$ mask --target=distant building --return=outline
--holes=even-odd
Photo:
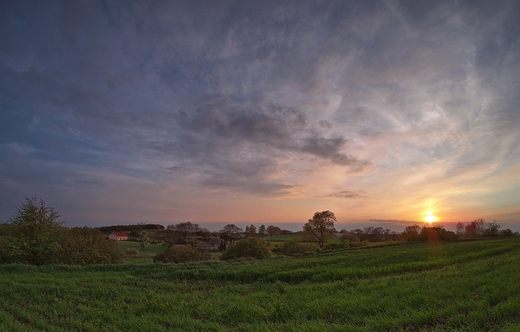
[[[125,232],[120,232],[114,231],[107,237],[110,239],[120,241],[124,241],[128,240],[128,234]]]

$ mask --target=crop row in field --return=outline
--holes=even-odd
[[[315,253],[296,258],[279,257],[260,261],[221,262],[217,261],[196,264],[176,265],[151,264],[147,265],[49,266],[40,267],[16,265],[0,266],[0,321],[4,331],[28,331],[33,330],[56,331],[81,330],[112,331],[150,330],[215,331],[391,331],[449,330],[482,331],[519,330],[520,321],[520,240],[508,239],[451,243],[418,244],[344,251]]]

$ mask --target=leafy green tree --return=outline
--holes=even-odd
[[[228,260],[242,258],[250,258],[261,259],[269,257],[271,253],[268,243],[264,240],[253,237],[248,237],[237,242],[234,246],[228,247],[226,251],[221,256],[222,260]]]
[[[146,248],[150,241],[150,239],[147,232],[143,230],[139,233],[139,237],[140,249],[142,250],[146,250]]]
[[[60,249],[57,253],[55,262],[60,264],[77,265],[106,264],[117,263],[121,263],[121,253],[116,241],[107,239],[99,230],[88,227],[78,227],[70,229],[63,229],[60,238]]]
[[[14,216],[9,221],[10,236],[11,246],[16,254],[18,262],[39,265],[55,263],[56,259],[56,255],[60,249],[59,242],[63,223],[60,219],[59,213],[55,211],[52,207],[45,206],[45,202],[41,199],[35,197],[31,198],[26,198],[20,207],[18,207]]]
[[[328,211],[316,212],[313,217],[313,218],[308,221],[303,227],[302,235],[304,239],[310,241],[317,242],[322,249],[326,239],[332,237],[335,231],[334,224],[337,220],[333,212],[326,210]]]

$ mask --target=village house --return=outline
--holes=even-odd
[[[107,237],[110,239],[120,241],[124,241],[128,240],[128,235],[127,233],[123,231],[119,232],[118,231],[114,231]]]

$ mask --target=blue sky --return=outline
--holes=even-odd
[[[188,220],[209,225],[213,223],[295,224],[296,230],[317,211],[333,210],[341,223],[402,228],[432,213],[444,224],[481,218],[498,221],[503,227],[520,228],[520,2],[516,1],[129,1],[58,1],[40,2],[16,0],[0,3],[0,220],[9,220],[24,197],[38,196],[57,209],[69,226],[143,222],[174,223]]]

